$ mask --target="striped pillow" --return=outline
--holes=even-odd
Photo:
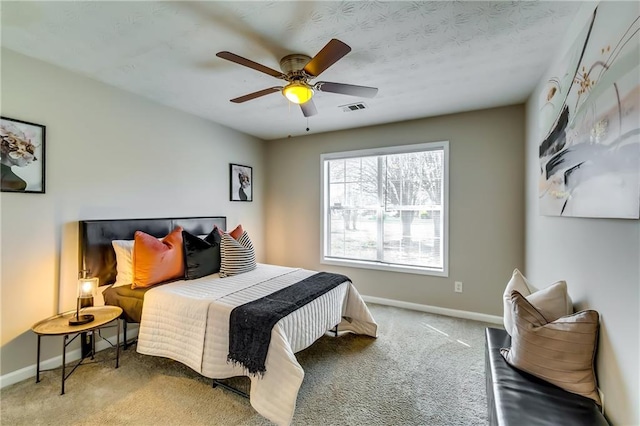
[[[501,353],[507,362],[517,368],[540,378],[565,390],[591,399],[600,405],[594,366],[598,338],[599,316],[596,311],[586,310],[559,318],[549,323],[540,312],[524,297],[515,290],[511,292],[512,312],[515,321],[512,335],[511,348],[501,349]]]
[[[254,248],[250,239],[246,231],[243,232],[237,241],[227,233],[223,233],[221,241],[221,263],[219,277],[227,277],[251,271],[256,268],[256,262]]]

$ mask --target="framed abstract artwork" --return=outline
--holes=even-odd
[[[246,201],[250,202],[253,201],[253,193],[252,189],[253,185],[252,171],[252,167],[235,164],[230,164],[230,201]]]
[[[589,18],[566,55],[553,69],[539,98],[541,140],[539,146],[539,180],[538,184],[540,213],[549,216],[640,219],[640,5],[636,2],[602,2]]]
[[[20,120],[0,116],[0,169],[1,191],[6,192],[31,193],[45,193],[45,142],[46,130],[45,126]]]

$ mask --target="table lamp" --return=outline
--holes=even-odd
[[[77,299],[77,306],[75,315],[69,319],[69,325],[80,325],[88,323],[94,320],[94,316],[90,314],[80,314],[80,309],[89,306],[93,306],[93,300],[97,290],[99,279],[97,278],[87,277],[88,271],[84,270],[80,274],[77,290],[78,294]]]

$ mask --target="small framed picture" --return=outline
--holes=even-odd
[[[0,188],[2,192],[45,193],[45,126],[37,124],[5,117],[0,117],[0,176],[1,184]]]
[[[252,189],[253,185],[252,171],[252,167],[235,164],[230,164],[230,201],[246,201],[250,202],[253,201],[253,193]]]

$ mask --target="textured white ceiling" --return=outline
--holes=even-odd
[[[307,120],[312,133],[378,124],[524,102],[556,53],[555,49],[579,7],[580,2],[431,2],[415,1],[381,2],[362,1],[338,2],[310,1],[286,2],[1,2],[2,46],[57,65],[266,140],[304,134],[308,123],[297,105],[291,105],[279,92],[241,104],[232,104],[229,99],[283,83],[277,79],[216,57],[216,52],[226,50],[278,70],[280,58],[293,52],[313,56],[333,37],[351,45],[352,51],[322,74],[319,80],[379,87],[378,95],[371,100],[330,93],[318,93],[313,97],[319,113]],[[368,109],[345,113],[339,106],[364,100]]]

